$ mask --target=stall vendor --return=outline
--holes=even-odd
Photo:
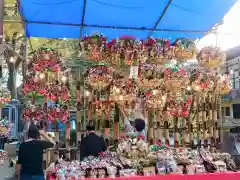
[[[147,139],[147,134],[148,126],[147,119],[145,118],[140,110],[135,110],[128,116],[127,116],[125,111],[123,107],[121,109],[121,113],[124,120],[124,132],[127,134],[134,134],[143,136],[146,141]]]
[[[90,122],[87,126],[87,135],[82,141],[80,145],[80,160],[83,160],[85,157],[92,156],[96,157],[99,156],[100,153],[106,151],[107,148],[106,147],[105,142],[103,137],[99,136],[95,133],[95,128],[94,124]]]

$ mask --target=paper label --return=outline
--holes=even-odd
[[[138,66],[131,66],[130,70],[130,74],[129,78],[136,79],[138,76]]]

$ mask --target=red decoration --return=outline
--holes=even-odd
[[[31,62],[34,71],[38,72],[42,72],[46,70],[51,70],[49,71],[57,72],[60,66],[61,62],[60,57],[58,53],[50,49],[41,49],[37,51],[33,58],[32,64]],[[28,67],[31,68],[31,67],[32,66]]]
[[[56,102],[57,98],[56,96],[52,96],[51,99],[52,101]]]
[[[30,92],[35,92],[39,91],[41,85],[40,82],[35,80],[35,76],[28,75],[30,76],[27,76],[26,80],[23,84],[23,89],[25,94],[32,93]]]
[[[42,95],[44,95],[46,93],[45,89],[42,89],[38,92]]]
[[[62,84],[52,84],[48,85],[45,85],[44,90],[45,88],[46,94],[46,96],[53,101],[56,101],[57,99],[65,102],[69,100],[70,96],[68,87]]]
[[[146,96],[148,97],[152,94],[150,92],[146,92]]]

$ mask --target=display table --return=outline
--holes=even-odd
[[[235,172],[237,173],[221,173],[207,174],[183,175],[165,175],[146,177],[142,176],[136,177],[127,177],[129,178],[119,177],[115,178],[115,180],[123,180],[127,179],[136,180],[239,180],[240,178],[240,172]],[[49,176],[48,180],[56,180],[56,178]],[[103,178],[105,179],[98,178],[98,180],[110,180],[110,178]],[[87,178],[86,178],[88,180],[92,180]]]

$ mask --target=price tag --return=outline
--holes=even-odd
[[[130,70],[130,74],[129,78],[135,79],[138,78],[138,66],[131,66]]]

